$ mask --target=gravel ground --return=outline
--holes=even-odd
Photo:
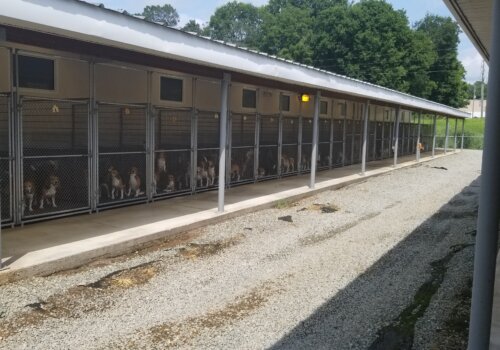
[[[408,348],[423,349],[443,348],[447,318],[457,304],[458,292],[470,283],[478,189],[481,152],[466,151],[461,153],[397,171],[334,191],[329,191],[296,203],[280,203],[277,208],[250,214],[169,239],[159,246],[127,256],[98,261],[86,267],[45,277],[33,278],[0,287],[0,349],[163,349],[167,348],[228,349],[389,349],[399,342]],[[423,284],[430,283],[437,286],[434,292],[421,293]]]

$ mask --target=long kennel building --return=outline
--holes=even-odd
[[[422,152],[443,152],[463,146],[463,124],[468,114],[453,108],[378,86],[170,28],[135,17],[76,0],[9,0],[0,7],[0,143],[1,221],[4,226],[166,198],[219,188],[219,210],[223,207],[224,187],[311,172],[312,187],[316,171],[360,163],[363,172],[366,161],[394,158],[417,153],[417,144],[422,145]],[[436,118],[446,118],[445,135],[436,135]]]

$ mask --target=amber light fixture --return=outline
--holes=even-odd
[[[309,102],[310,100],[310,96],[307,94],[301,94],[300,98],[301,102]]]

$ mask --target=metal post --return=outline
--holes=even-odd
[[[346,149],[346,137],[347,117],[347,101],[344,101],[344,109],[343,124],[342,143],[342,167],[346,166],[345,165]]]
[[[221,110],[220,121],[219,164],[219,179],[218,190],[218,209],[219,213],[224,212],[225,179],[226,161],[227,133],[227,128],[229,92],[229,88],[231,77],[230,73],[224,73],[222,82],[221,91]]]
[[[458,151],[457,150],[457,134],[458,124],[458,120],[459,119],[455,118],[455,122],[454,137],[454,152]]]
[[[14,220],[15,224],[21,224],[23,213],[23,193],[22,184],[23,180],[22,157],[22,117],[21,100],[19,88],[19,73],[18,50],[14,51],[15,70],[13,73],[13,77],[15,80],[15,97],[14,102],[15,104],[14,109],[15,113],[14,128],[14,150],[15,173],[14,184],[15,199],[14,212]]]
[[[394,136],[394,161],[393,166],[396,167],[397,165],[398,151],[399,133],[399,129],[401,114],[401,109],[399,105],[396,110],[396,120]]]
[[[433,133],[432,150],[432,158],[436,157],[435,156],[436,137],[436,135],[437,119],[437,115],[435,114],[433,118]]]
[[[146,165],[147,163],[146,172],[146,190],[148,202],[153,200],[153,182],[154,174],[155,142],[154,138],[155,134],[154,130],[155,126],[155,119],[156,115],[152,105],[152,72],[148,70],[147,75],[147,106],[146,141]]]
[[[463,152],[464,144],[464,132],[465,122],[465,118],[463,118],[462,121],[462,126],[461,143],[461,149]]]
[[[500,212],[500,162],[500,119],[494,117],[500,114],[500,100],[494,97],[500,96],[500,1],[494,1],[492,21],[493,26],[492,32],[489,80],[489,96],[494,96],[488,100],[486,118],[483,156],[482,160],[481,181],[477,227],[477,234],[475,244],[474,267],[470,327],[468,349],[488,349],[489,346],[497,251],[499,218]]]
[[[335,102],[333,99],[331,105],[332,106],[331,110],[330,121],[330,135],[329,154],[329,158],[330,156],[329,163],[329,169],[332,169],[334,164],[333,159],[333,153],[334,133],[334,121],[335,123],[334,116],[334,108]]]
[[[363,177],[365,175],[366,167],[367,145],[368,126],[369,112],[370,101],[368,100],[364,105],[364,117],[363,115],[364,121],[363,130],[362,151],[362,173]]]
[[[303,127],[304,119],[302,115],[300,115],[298,120],[299,124],[298,129],[298,141],[297,158],[296,162],[298,169],[297,169],[299,174],[301,174],[303,169],[305,168],[305,164],[302,164],[302,149],[303,131]]]
[[[420,139],[421,129],[421,112],[419,112],[418,117],[417,137],[416,150],[416,158],[417,162],[420,162],[420,156],[421,156],[420,152],[421,137]]]
[[[375,110],[373,124],[374,122],[374,127],[373,132],[374,130],[373,137],[373,150],[372,159],[373,161],[377,159],[377,136],[378,138],[377,131],[377,125],[378,127],[377,120],[377,108],[375,105],[374,112]]]
[[[318,127],[319,122],[320,106],[321,92],[317,91],[315,99],[314,113],[313,124],[313,133],[311,161],[310,169],[311,168],[310,184],[309,188],[314,189],[315,187],[315,182],[317,163],[318,144],[319,134],[319,125]]]
[[[444,153],[446,154],[448,150],[449,136],[449,117],[446,117],[446,121],[445,136]]]

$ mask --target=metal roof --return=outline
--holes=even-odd
[[[493,0],[443,0],[453,15],[459,23],[461,27],[480,53],[486,62],[489,62],[489,55],[491,47],[491,18],[493,11]]]
[[[451,107],[386,88],[266,54],[243,48],[154,23],[146,21],[138,17],[104,8],[79,0],[10,0],[0,6],[0,25],[7,25],[119,48],[192,63],[258,77],[311,88],[347,94],[372,100],[376,100],[399,105],[408,108],[463,118],[468,118],[469,114]]]

